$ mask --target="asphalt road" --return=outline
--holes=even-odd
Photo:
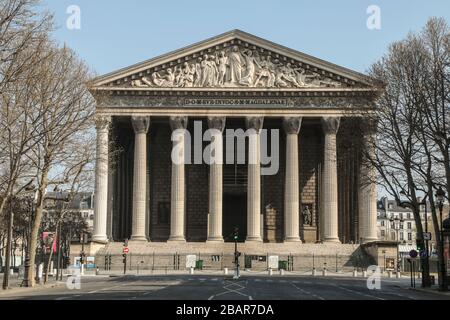
[[[63,284],[54,288],[15,292],[0,295],[0,300],[8,299],[19,300],[407,300],[450,300],[450,296],[446,296],[441,294],[408,289],[409,279],[381,279],[381,290],[368,290],[366,279],[359,278],[295,276],[244,276],[237,280],[232,280],[231,276],[181,275],[168,276],[133,276],[111,277],[83,277],[81,281],[81,289],[70,290]]]

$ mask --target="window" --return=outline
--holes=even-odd
[[[392,204],[388,204],[388,208],[391,209],[393,209],[393,205]]]
[[[385,222],[383,219],[381,222],[381,226],[384,227],[385,226]]]
[[[411,219],[411,214],[409,213],[407,213],[407,219]]]
[[[407,226],[408,229],[412,229],[412,224],[413,223],[409,222],[408,221]]]
[[[88,217],[88,212],[84,212],[83,215],[83,216],[86,220]]]
[[[90,216],[90,220],[94,220],[94,215],[92,213]]]
[[[408,240],[411,241],[412,239],[412,233],[408,233]]]
[[[385,237],[385,230],[381,230],[381,236],[384,237]]]
[[[161,224],[169,224],[170,216],[170,203],[168,202],[159,202],[158,205],[158,223]]]
[[[403,223],[400,223],[399,229],[401,229],[401,231],[404,227]]]
[[[404,235],[402,231],[400,234],[400,239],[401,241],[404,240]]]

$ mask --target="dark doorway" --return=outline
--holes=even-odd
[[[239,228],[239,235],[238,242],[244,242],[246,238],[247,234],[247,197],[246,193],[233,194],[229,194],[225,193],[223,200],[223,234],[225,242],[234,242],[233,236],[234,228],[237,227]]]

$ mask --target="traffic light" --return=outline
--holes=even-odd
[[[128,239],[125,239],[123,245],[124,247],[128,247]]]
[[[128,255],[124,254],[123,255],[123,263],[126,264],[126,256]]]
[[[234,231],[233,236],[235,241],[239,240],[238,239],[238,235],[239,237],[238,232],[238,228],[235,228]]]
[[[425,246],[423,241],[418,240],[416,241],[417,249],[420,253],[421,252],[425,251]]]

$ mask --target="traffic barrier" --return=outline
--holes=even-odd
[[[325,268],[323,268],[322,276],[323,274],[323,276],[327,276],[327,269]]]
[[[195,274],[194,273],[194,269],[195,268],[191,267],[189,273],[191,275]]]
[[[353,272],[353,277],[357,277],[358,275],[357,269],[354,269]]]
[[[396,278],[400,278],[401,276],[400,272],[396,272]]]
[[[367,276],[367,271],[365,270],[363,270],[363,277],[366,278]]]
[[[316,276],[317,274],[316,270],[317,269],[313,268],[312,273],[313,276]]]
[[[268,272],[269,276],[272,276],[273,275],[273,271],[272,268],[269,268]]]
[[[285,272],[285,270],[284,269],[280,269],[279,272],[281,276],[283,276]]]

